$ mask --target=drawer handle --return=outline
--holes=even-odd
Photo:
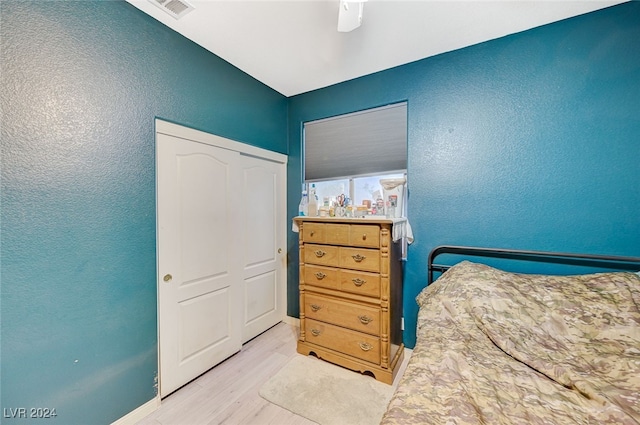
[[[357,254],[352,256],[352,257],[354,260],[354,261],[359,263],[366,259],[366,256],[360,255],[361,254]]]
[[[370,344],[365,342],[360,342],[359,344],[360,348],[364,351],[369,351],[374,347]]]
[[[314,231],[310,231],[310,236],[313,237],[315,233]]]
[[[317,256],[316,257],[320,258],[324,256],[325,254],[326,256],[326,252],[325,252],[321,250],[318,250],[313,253]]]
[[[351,280],[353,282],[355,286],[360,287],[367,281],[359,278],[355,278]]]
[[[316,278],[320,280],[321,280],[328,276],[322,272],[316,272],[315,274]]]
[[[373,321],[373,319],[365,315],[359,315],[358,317],[361,323],[365,325],[366,325]]]
[[[315,304],[311,304],[310,306],[313,311],[315,312],[319,311],[322,307],[319,305]]]
[[[315,329],[311,329],[311,334],[314,336],[319,336],[321,332],[320,330]]]
[[[367,235],[365,234],[362,235],[362,240],[366,240],[367,239]]]

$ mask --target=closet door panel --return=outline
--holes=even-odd
[[[234,207],[240,202],[234,186],[239,176],[240,155],[235,152],[167,135],[158,135],[158,305],[160,364],[160,393],[162,398],[241,349],[241,326],[243,306],[241,282],[241,268],[237,253],[240,245],[232,230],[241,224]]]
[[[242,179],[244,235],[243,248],[243,274],[245,311],[243,325],[243,341],[247,341],[282,320],[285,316],[286,302],[285,296],[286,278],[284,271],[286,267],[284,217],[286,217],[284,170],[284,165],[267,160],[245,156],[243,160]]]

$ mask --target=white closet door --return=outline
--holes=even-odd
[[[242,267],[244,312],[242,341],[245,342],[284,319],[286,311],[286,233],[284,216],[286,218],[286,182],[284,165],[267,160],[243,155],[242,182],[241,188],[243,195],[241,212],[244,232]]]
[[[158,301],[160,364],[160,396],[165,396],[241,349],[243,302],[240,251],[242,218],[239,208],[241,197],[237,187],[241,177],[240,153],[163,134],[157,134],[158,222]]]
[[[241,349],[242,343],[281,321],[285,317],[286,300],[286,156],[203,132],[156,119],[157,165],[158,280],[158,310],[160,374],[159,378],[160,396],[164,397]]]

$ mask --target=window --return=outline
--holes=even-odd
[[[322,207],[325,202],[332,206],[334,201],[342,195],[349,199],[351,205],[362,205],[369,201],[374,205],[378,197],[382,197],[384,193],[380,183],[380,179],[399,178],[406,178],[407,156],[407,121],[406,102],[305,123],[304,128],[304,169],[305,181],[308,190],[314,183],[318,200],[318,205]]]
[[[349,189],[350,187],[350,179],[340,179],[338,180],[319,181],[308,184],[311,188],[311,184],[315,184],[316,192],[318,199],[318,205],[321,206],[325,205],[328,206],[332,206],[338,197],[344,194],[346,198],[353,199]]]
[[[406,174],[402,173],[395,173],[370,176],[355,176],[350,178],[309,182],[307,184],[308,192],[313,184],[315,188],[319,207],[326,206],[331,207],[343,194],[348,200],[348,204],[356,206],[370,205],[375,205],[377,200],[384,197],[384,190],[380,183],[380,179],[397,179],[406,178]],[[403,210],[396,216],[403,216]]]
[[[400,103],[320,120],[304,123],[304,161],[305,181],[337,179],[352,176],[359,176],[400,172],[407,169],[407,103]]]

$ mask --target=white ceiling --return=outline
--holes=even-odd
[[[364,5],[363,24],[349,34],[337,32],[339,0],[252,0],[187,0],[196,9],[177,20],[147,0],[126,0],[131,4],[265,84],[286,96],[295,95],[445,52],[457,49],[624,2],[619,0],[602,1],[596,0],[490,1],[428,0],[369,0]]]

